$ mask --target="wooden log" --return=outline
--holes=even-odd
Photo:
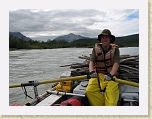
[[[119,63],[121,64],[124,65],[122,64],[126,65],[135,66],[139,65],[139,62],[134,61],[130,61],[126,62],[127,61]]]
[[[90,57],[86,56],[82,56],[84,55],[80,56],[77,58],[83,59],[90,60]]]
[[[81,63],[72,63],[74,64],[70,64],[59,66],[62,67],[67,67],[68,66],[80,64]]]
[[[70,64],[68,65],[63,65],[59,67],[65,67],[73,65],[74,64]]]
[[[128,55],[120,55],[120,57],[121,59],[133,57],[139,57],[139,55],[132,55],[134,56]]]
[[[121,65],[121,67],[123,67],[134,70],[139,72],[139,69],[131,67],[125,65]]]
[[[134,72],[130,70],[123,69],[122,68],[120,72],[123,73],[121,72],[132,74],[130,75],[136,76],[134,75],[139,76],[139,73],[138,72]]]
[[[119,62],[121,63],[130,61],[134,61],[138,58],[134,57],[131,57],[123,59]]]
[[[77,68],[88,67],[88,64],[82,64],[84,63],[81,64],[73,65],[72,64],[70,68]]]

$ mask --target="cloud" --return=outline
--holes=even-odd
[[[110,29],[112,33],[116,36],[121,36],[133,34],[139,32],[139,10],[137,9],[103,9],[99,10],[95,9],[60,9],[49,10],[49,9],[44,10],[38,9],[21,9],[17,10],[10,10],[9,13],[9,31],[14,32],[20,32],[28,37],[32,38],[34,40],[44,40],[53,39],[59,36],[64,35],[71,33],[88,37],[97,37],[98,33],[99,35],[103,29],[106,28]]]

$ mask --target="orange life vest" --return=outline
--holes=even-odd
[[[110,72],[112,69],[113,63],[113,59],[116,47],[118,47],[118,45],[114,44],[110,44],[111,47],[108,52],[104,53],[104,52],[101,47],[102,44],[101,43],[97,43],[96,45],[95,43],[95,52],[97,59],[96,58],[95,68],[97,72],[97,73],[101,73],[105,74],[110,73]],[[116,71],[116,73],[115,76],[117,73]]]

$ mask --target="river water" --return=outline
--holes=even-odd
[[[27,83],[28,81],[35,80],[41,81],[42,80],[56,79],[60,77],[61,74],[65,71],[74,70],[67,67],[60,67],[60,66],[68,64],[77,63],[81,63],[85,60],[83,59],[79,59],[78,57],[83,55],[90,56],[88,55],[92,53],[92,48],[61,48],[57,49],[47,49],[27,50],[23,50],[9,51],[9,85],[16,84]],[[17,87],[19,88],[10,88],[9,91],[9,104],[15,103],[24,104],[30,100],[29,98],[25,96],[23,91],[21,87]],[[138,55],[139,53],[139,47],[131,47],[127,48],[120,48],[120,55]],[[40,95],[42,93],[49,88],[53,84],[46,84],[42,85],[38,85],[38,89]],[[33,92],[33,87],[26,87],[28,94],[32,97],[34,97]]]

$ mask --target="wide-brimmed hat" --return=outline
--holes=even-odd
[[[112,38],[110,42],[113,43],[115,40],[115,36],[111,34],[110,30],[106,29],[105,29],[101,32],[102,33],[98,35],[98,40],[101,41],[101,36],[105,36],[106,35],[111,36],[111,38]]]

